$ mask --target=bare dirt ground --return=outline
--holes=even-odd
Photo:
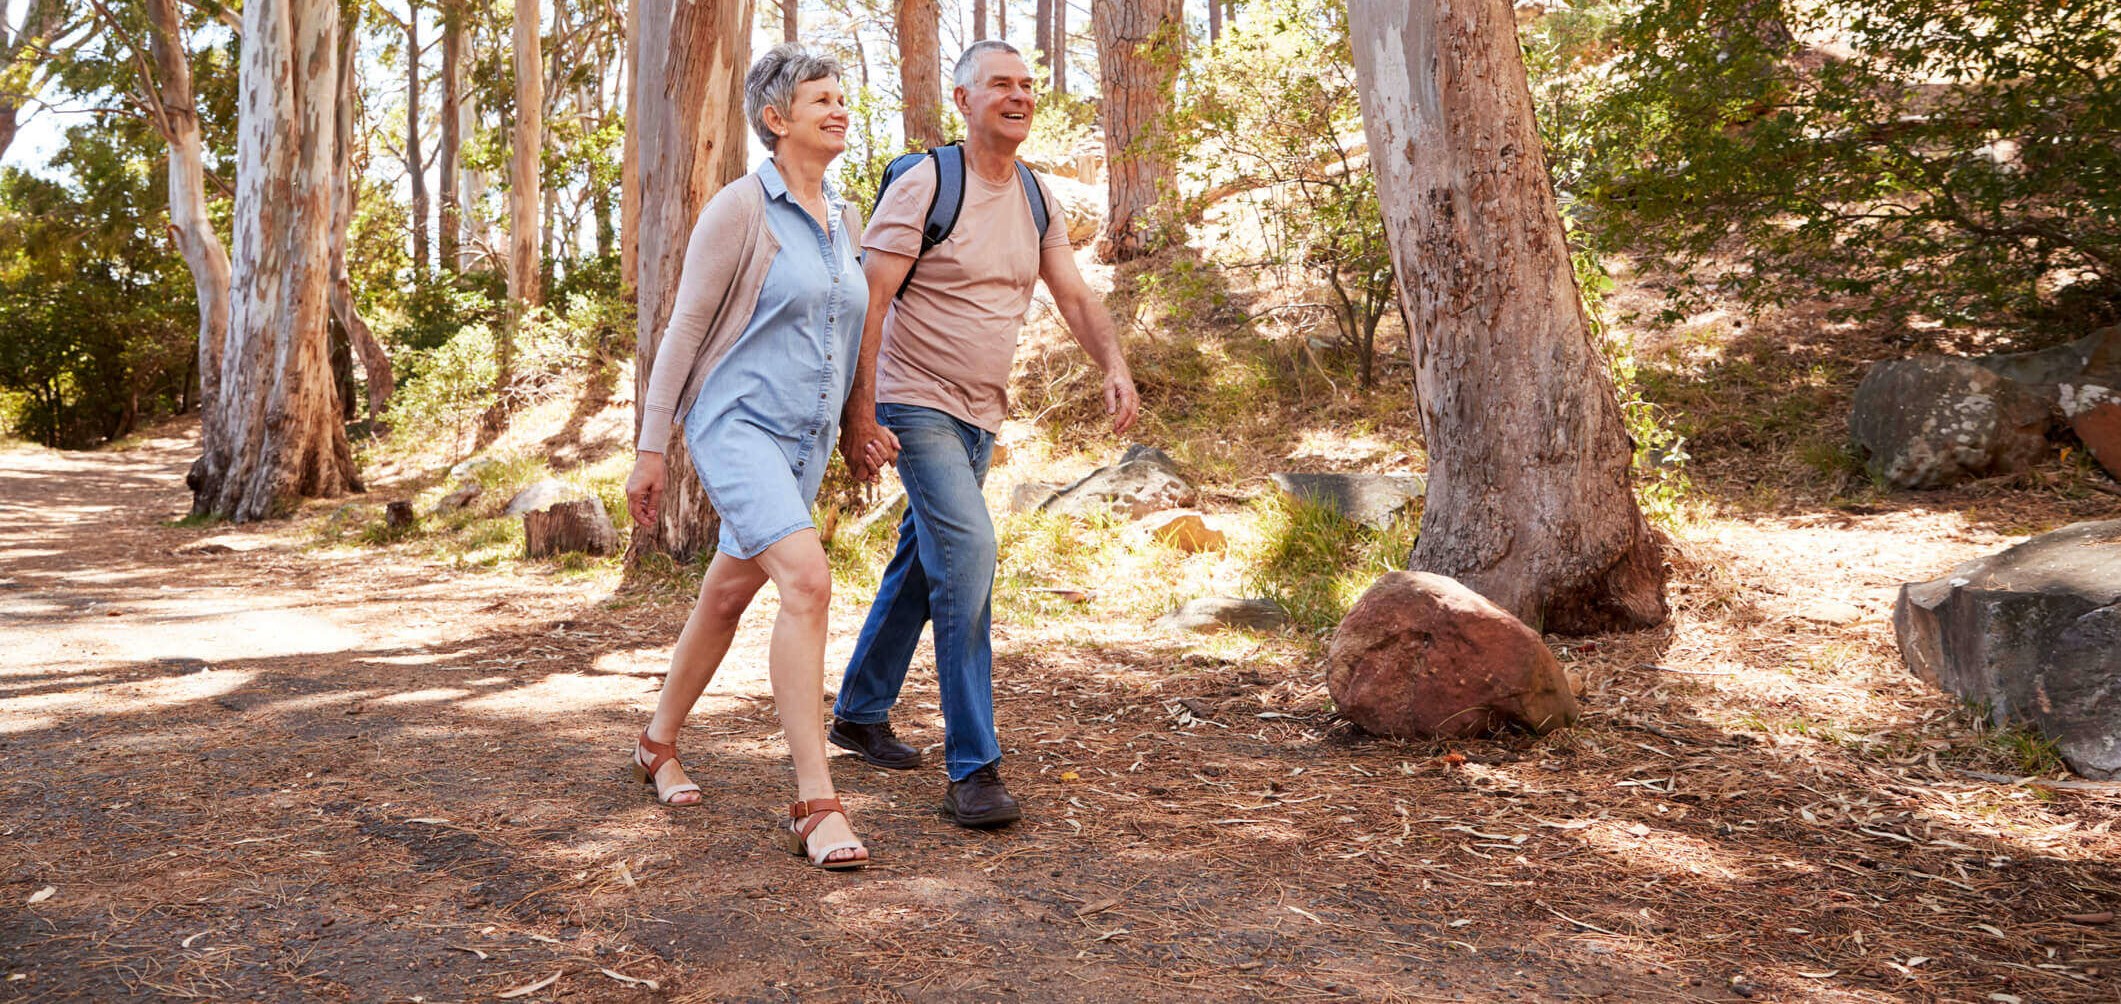
[[[836,758],[837,779],[879,864],[853,876],[809,870],[768,839],[790,786],[762,668],[769,602],[761,604],[681,741],[705,806],[665,810],[625,775],[625,753],[650,704],[682,606],[544,565],[467,572],[390,551],[305,551],[297,528],[183,528],[191,434],[179,427],[128,448],[94,453],[0,451],[0,1000],[148,997],[488,1001],[533,984],[528,1000],[1532,1000],[2117,1001],[2121,931],[2099,919],[2121,905],[2115,793],[1979,780],[2008,766],[2009,746],[1898,670],[1887,616],[1894,586],[2007,544],[2019,530],[1960,496],[1701,521],[1682,535],[1671,625],[1635,636],[1553,641],[1587,684],[1583,727],[1554,736],[1441,746],[1363,739],[1332,715],[1315,659],[1232,658],[1097,618],[1002,630],[996,676],[1008,776],[1030,815],[1001,833],[962,832],[939,818],[940,772],[887,773]],[[932,680],[917,668],[901,722],[922,742],[940,739]],[[847,651],[863,597],[840,597],[829,676]]]

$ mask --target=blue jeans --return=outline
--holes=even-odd
[[[838,692],[834,713],[838,719],[859,724],[884,723],[900,692],[924,626],[932,620],[941,706],[945,724],[945,761],[950,780],[958,781],[1002,756],[995,730],[991,682],[991,600],[997,557],[994,527],[981,490],[992,455],[994,435],[937,410],[917,406],[879,403],[877,421],[896,435],[902,448],[896,465],[909,502],[896,551],[887,567]]]

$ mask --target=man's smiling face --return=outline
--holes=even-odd
[[[970,132],[984,135],[1011,145],[1020,144],[1029,136],[1036,105],[1034,79],[1030,68],[1020,55],[996,50],[980,54],[972,85],[955,88],[954,98]]]

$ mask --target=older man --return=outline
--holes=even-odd
[[[1139,408],[1137,392],[1106,311],[1077,270],[1060,206],[1038,181],[1048,225],[1039,233],[1028,186],[1019,177],[1016,151],[1029,134],[1036,105],[1033,72],[1017,50],[1002,41],[980,41],[965,50],[955,67],[953,101],[966,122],[961,207],[947,238],[924,250],[923,232],[939,182],[938,158],[931,157],[888,186],[862,238],[870,293],[860,365],[848,403],[841,449],[857,475],[871,474],[895,438],[898,470],[909,500],[899,539],[839,690],[830,739],[878,766],[903,770],[920,766],[921,753],[894,735],[889,719],[925,624],[932,623],[945,732],[944,755],[949,781],[943,812],[961,826],[1004,826],[1022,815],[996,770],[1002,756],[992,712],[990,620],[997,543],[981,490],[1007,405],[1007,384],[1020,329],[1038,279],[1044,279],[1073,337],[1104,373],[1103,397],[1116,434],[1132,426]]]

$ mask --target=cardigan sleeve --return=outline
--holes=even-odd
[[[745,203],[743,195],[756,189],[755,185],[728,184],[708,202],[691,232],[672,309],[658,346],[642,407],[642,421],[637,449],[642,452],[664,452],[678,402],[704,340],[735,283],[747,252],[756,244],[744,228],[763,224]]]

